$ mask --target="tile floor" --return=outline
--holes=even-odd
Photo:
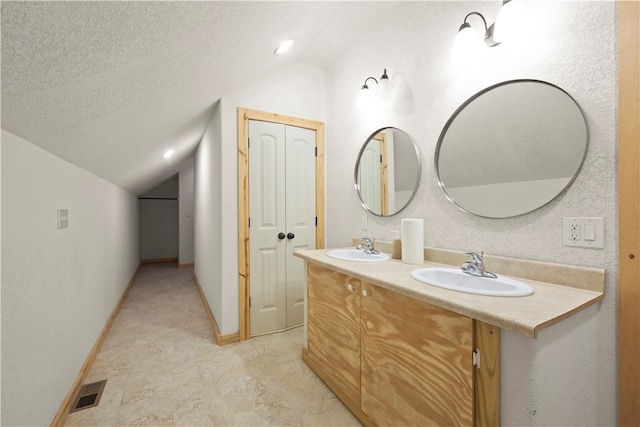
[[[65,425],[119,426],[130,425],[165,426],[259,426],[263,425],[338,426],[360,426],[358,421],[301,359],[302,328],[260,337],[222,347],[218,346],[192,277],[193,269],[177,269],[174,264],[148,264],[143,266],[87,378],[86,383],[108,379],[99,406],[69,414]]]

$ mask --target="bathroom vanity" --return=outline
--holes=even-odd
[[[539,331],[603,299],[604,270],[489,256],[484,257],[488,267],[496,273],[516,277],[534,288],[535,294],[523,297],[500,297],[477,295],[434,287],[411,278],[410,272],[418,267],[450,267],[462,264],[465,255],[452,251],[426,248],[424,265],[405,265],[399,260],[369,263],[339,260],[326,256],[327,250],[299,250],[294,254],[305,260],[307,277],[306,344],[302,351],[302,358],[365,425],[499,425],[500,379],[500,328],[535,338]]]

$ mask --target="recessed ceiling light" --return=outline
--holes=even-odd
[[[171,157],[175,152],[175,150],[171,149],[169,150],[167,150],[162,156],[162,158],[167,159]]]
[[[289,50],[292,46],[294,42],[292,39],[284,41],[275,49],[274,54],[278,55],[283,53]]]

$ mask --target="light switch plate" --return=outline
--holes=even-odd
[[[70,227],[69,226],[69,216],[68,218],[69,213],[67,208],[58,208],[57,211],[57,219],[58,229],[62,229]]]
[[[574,247],[596,248],[600,249],[604,248],[604,217],[563,217],[563,246]]]

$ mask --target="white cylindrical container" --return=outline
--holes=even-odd
[[[402,262],[409,264],[423,264],[424,260],[424,228],[423,219],[401,219],[401,246]]]

